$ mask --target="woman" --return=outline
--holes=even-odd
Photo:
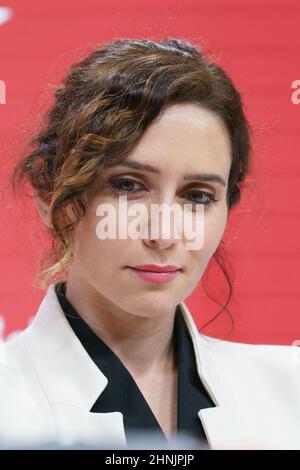
[[[79,442],[90,445],[131,445],[131,431],[156,431],[163,442],[185,431],[210,448],[300,448],[300,385],[294,347],[235,343],[200,334],[184,301],[195,288],[221,243],[230,210],[238,203],[242,184],[250,168],[250,130],[239,93],[226,73],[206,57],[199,48],[185,41],[170,39],[159,42],[125,39],[106,44],[72,66],[63,82],[56,90],[54,102],[39,133],[33,140],[34,148],[17,166],[14,173],[15,185],[29,179],[39,212],[53,239],[53,261],[41,271],[42,286],[47,286],[47,292],[31,325],[16,338],[6,343],[2,350],[1,411],[0,435],[2,440],[32,444],[54,441],[61,443]],[[156,205],[174,205],[180,208],[196,228],[182,232],[177,217],[172,230],[163,229],[150,210]],[[134,230],[127,223],[134,221],[134,203],[144,208]],[[202,229],[203,239],[191,248],[187,241],[198,235]],[[106,208],[109,213],[106,223],[108,231],[100,224]],[[127,237],[115,236],[116,229],[125,229]]]

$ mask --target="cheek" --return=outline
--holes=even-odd
[[[105,279],[111,275],[113,276],[120,267],[120,256],[128,251],[128,239],[109,239],[102,240],[98,238],[96,229],[99,219],[92,214],[88,214],[79,224],[76,228],[74,235],[75,239],[75,244],[74,261],[76,265],[97,279],[100,278]]]
[[[227,210],[226,208],[222,210],[221,209],[212,214],[208,216],[205,226],[205,231],[204,250],[207,251],[208,256],[210,257],[213,255],[221,241],[226,227],[227,221]]]
[[[199,271],[202,273],[211,258],[219,245],[225,230],[227,221],[227,212],[226,208],[221,210],[221,207],[220,210],[212,211],[209,213],[205,214],[204,225],[204,242],[202,248],[199,250],[191,251],[191,253],[197,266]]]

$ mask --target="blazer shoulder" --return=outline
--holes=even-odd
[[[12,338],[5,341],[1,341],[0,346],[0,361],[1,365],[6,365],[9,367],[16,367],[22,364],[26,358],[27,354],[26,348],[23,342],[23,335],[25,330],[24,330]]]
[[[270,362],[274,361],[278,364],[281,363],[287,366],[294,366],[300,364],[300,347],[293,345],[270,344],[260,343],[250,343],[231,341],[204,335],[199,333],[203,344],[204,344],[206,349],[214,356],[226,359],[236,358],[238,360],[251,360],[249,361],[257,360]]]
[[[241,349],[252,351],[256,351],[263,352],[267,350],[275,352],[289,351],[299,349],[298,346],[292,345],[286,345],[271,343],[251,343],[241,342],[225,339],[204,335],[199,332],[199,334],[208,347],[215,348]]]
[[[6,341],[1,342],[0,347],[0,396],[5,393],[7,399],[13,396],[12,391],[16,391],[20,398],[22,393],[25,398],[27,392],[32,395],[35,391],[39,390],[39,384],[29,355],[27,351],[25,343],[23,341],[23,332],[20,332],[18,335]]]

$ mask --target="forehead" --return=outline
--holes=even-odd
[[[165,109],[147,129],[135,148],[128,157],[128,160],[134,160],[143,163],[147,163],[160,169],[161,173],[177,173],[199,171],[211,172],[218,171],[225,176],[229,173],[231,158],[231,147],[229,135],[221,120],[214,113],[195,104],[176,104]]]

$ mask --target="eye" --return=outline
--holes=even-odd
[[[120,177],[118,178],[114,178],[109,181],[109,183],[113,190],[117,194],[133,194],[143,190],[144,187],[142,183],[127,177]],[[207,206],[212,204],[218,201],[212,193],[207,192],[193,189],[195,190],[190,190],[183,194],[190,195],[186,198],[194,204],[201,204]]]
[[[193,202],[192,203],[196,204],[209,205],[214,203],[218,201],[218,199],[216,199],[212,193],[205,192],[205,191],[196,190],[192,190],[185,193],[191,195],[186,199],[188,199]]]
[[[135,193],[141,190],[140,188],[136,189],[138,188],[133,189],[135,185],[140,186],[141,188],[142,184],[133,179],[127,178],[122,177],[122,178],[111,179],[109,183],[113,189],[114,192],[118,194],[122,194]]]

